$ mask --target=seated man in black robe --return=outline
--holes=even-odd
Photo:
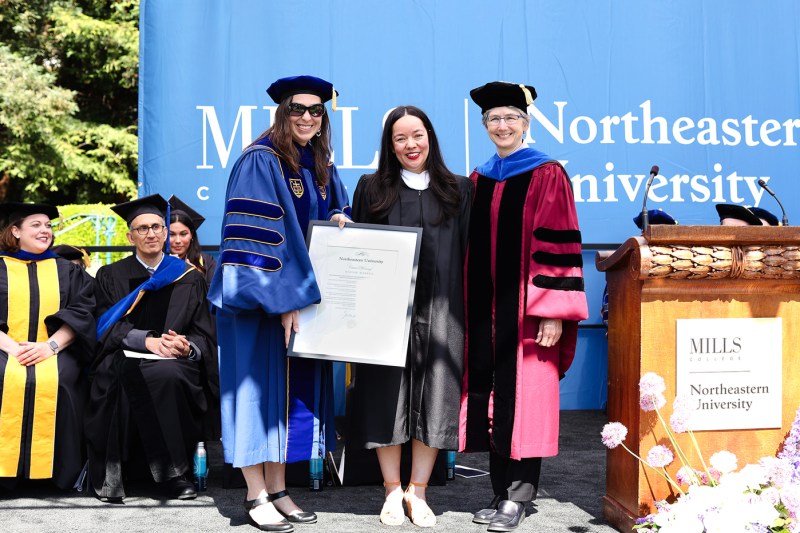
[[[216,348],[204,277],[193,266],[162,252],[168,233],[165,214],[167,203],[159,194],[115,206],[111,208],[126,220],[130,229],[127,236],[135,251],[134,255],[98,269],[96,280],[96,295],[98,302],[98,351],[93,367],[89,407],[86,419],[90,481],[97,496],[103,501],[120,502],[125,495],[123,468],[128,461],[145,460],[154,481],[162,483],[169,498],[190,499],[197,496],[190,479],[194,446],[213,430],[212,414],[218,413],[218,383]]]

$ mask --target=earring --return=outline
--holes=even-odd
[[[318,130],[316,133],[316,137],[320,137],[321,135],[321,130]]]

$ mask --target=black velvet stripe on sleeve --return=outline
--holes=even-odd
[[[477,181],[477,191],[471,212],[469,233],[470,237],[467,262],[468,328],[468,367],[467,386],[468,398],[466,418],[466,449],[472,451],[489,451],[489,430],[488,407],[493,384],[494,351],[492,343],[492,318],[493,284],[491,277],[491,247],[490,212],[493,193],[496,181],[483,178]]]
[[[554,277],[542,275],[537,275],[532,280],[535,287],[546,289],[569,291],[584,291],[584,281],[582,277]]]
[[[523,222],[527,193],[533,173],[528,173],[506,180],[499,207],[495,256],[495,284],[496,288],[495,329],[495,371],[493,431],[492,436],[494,450],[501,455],[509,456],[513,434],[517,378],[517,352],[519,344],[519,333],[520,286],[522,250]]]
[[[540,251],[532,253],[532,257],[535,262],[542,265],[561,267],[576,267],[581,268],[583,264],[582,254],[559,254]]]
[[[539,241],[557,244],[565,244],[572,243],[581,244],[581,234],[580,230],[558,230],[542,227],[534,229],[534,237]]]

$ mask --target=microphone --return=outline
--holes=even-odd
[[[776,195],[767,184],[764,179],[759,179],[757,183],[767,192],[774,198],[780,207],[782,212],[782,226],[788,226],[788,218],[785,210],[782,204]]]
[[[644,195],[642,211],[641,215],[642,219],[642,233],[644,234],[649,226],[649,217],[647,209],[647,200],[650,188],[655,178],[659,172],[659,167],[655,164],[651,169],[649,178],[646,184],[646,189]]]

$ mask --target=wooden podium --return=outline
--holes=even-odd
[[[608,420],[623,423],[629,430],[625,445],[642,457],[656,444],[665,444],[666,434],[655,414],[640,411],[638,381],[646,372],[656,372],[665,379],[667,404],[661,413],[670,414],[676,386],[676,320],[687,318],[747,318],[782,317],[782,428],[694,432],[704,459],[723,449],[737,454],[739,468],[764,456],[774,456],[789,430],[800,402],[800,238],[800,227],[770,227],[676,226],[654,225],[641,237],[630,238],[614,252],[599,252],[595,260],[598,270],[606,273],[609,297],[608,366]],[[636,518],[654,511],[654,501],[673,498],[675,494],[665,481],[620,447],[607,452],[606,494],[603,499],[604,517],[619,531],[630,531]],[[678,442],[693,467],[701,469],[700,460],[687,434],[678,434]],[[667,469],[673,479],[680,465],[677,459]]]

